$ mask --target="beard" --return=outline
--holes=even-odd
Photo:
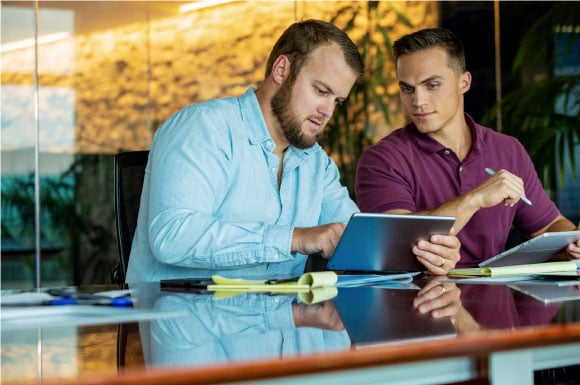
[[[271,106],[273,113],[277,120],[285,137],[289,144],[297,148],[304,149],[312,147],[317,141],[320,135],[316,135],[315,137],[307,137],[302,131],[301,122],[294,113],[291,107],[292,97],[292,92],[294,85],[293,81],[287,80],[282,84],[280,88],[273,97],[271,101]]]

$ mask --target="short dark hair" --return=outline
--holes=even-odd
[[[309,57],[312,51],[320,46],[329,44],[333,42],[339,45],[343,53],[347,65],[357,73],[360,78],[364,71],[364,64],[358,51],[356,46],[344,31],[330,23],[318,20],[307,20],[295,23],[288,27],[275,44],[271,52],[267,62],[265,73],[266,78],[270,76],[275,60],[281,55],[285,55],[289,57],[291,64],[290,80],[295,79]]]
[[[427,28],[415,32],[402,37],[393,44],[393,52],[396,63],[400,56],[407,55],[432,48],[439,47],[445,49],[448,55],[449,61],[449,65],[456,73],[464,73],[466,70],[466,63],[464,49],[463,45],[459,37],[453,32],[443,28]]]

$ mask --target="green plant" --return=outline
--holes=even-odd
[[[40,234],[41,248],[62,248],[62,252],[57,253],[54,257],[58,262],[61,268],[66,271],[71,268],[70,263],[77,257],[79,240],[84,236],[92,244],[104,245],[111,240],[110,231],[93,223],[80,213],[78,209],[75,188],[76,175],[78,166],[76,161],[69,170],[60,175],[49,177],[41,177],[40,182]],[[23,250],[32,250],[35,246],[35,185],[34,175],[2,176],[2,215],[1,224],[3,241],[10,241]],[[34,259],[24,256],[22,260],[34,270]]]
[[[484,124],[492,126],[500,112],[504,132],[518,138],[527,149],[547,191],[554,191],[556,184],[555,172],[559,172],[560,180],[563,184],[566,164],[570,165],[573,178],[576,173],[576,149],[580,142],[580,73],[577,69],[580,63],[575,62],[576,70],[569,73],[559,73],[555,71],[559,63],[569,60],[578,60],[578,48],[580,44],[580,34],[577,29],[580,18],[580,2],[558,2],[526,32],[521,42],[512,67],[512,75],[522,78],[522,85],[506,95],[482,120]]]
[[[392,101],[386,92],[387,85],[397,81],[393,73],[384,69],[394,67],[394,59],[392,53],[392,44],[389,27],[380,24],[386,13],[392,13],[395,17],[394,23],[402,23],[407,26],[412,26],[411,22],[390,2],[384,3],[373,1],[368,1],[354,4],[339,11],[330,21],[340,26],[348,33],[354,31],[358,18],[365,18],[367,27],[365,33],[359,38],[354,41],[360,49],[360,53],[366,67],[364,76],[353,87],[346,102],[341,106],[337,108],[329,124],[329,128],[319,142],[332,155],[340,170],[343,183],[349,190],[350,194],[354,199],[354,187],[357,162],[362,152],[372,141],[372,123],[382,119],[386,124],[390,123],[389,105]],[[346,23],[342,20],[347,19]]]

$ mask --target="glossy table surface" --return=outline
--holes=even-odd
[[[448,369],[450,373],[464,373],[446,378],[451,382],[489,376],[488,367],[496,353],[555,347],[564,353],[566,346],[576,349],[580,342],[580,300],[572,299],[547,303],[529,295],[530,287],[513,288],[506,284],[487,284],[441,283],[423,276],[411,284],[383,287],[341,288],[334,298],[311,305],[304,304],[294,295],[274,295],[266,293],[246,293],[228,295],[179,289],[160,289],[158,282],[131,286],[134,309],[115,309],[99,306],[44,307],[30,320],[2,324],[2,383],[33,383],[142,384],[152,383],[193,384],[275,380],[297,375],[317,375],[363,369],[370,373],[374,368],[433,362],[464,365],[462,370]],[[430,313],[422,314],[412,305],[420,294],[432,297],[433,302],[453,310],[454,317],[434,318]],[[118,326],[127,337],[124,366],[118,367],[117,354]],[[80,292],[98,292],[113,288],[108,285],[76,288]],[[567,284],[567,295],[580,294],[580,287]],[[58,321],[48,311],[61,312]],[[414,375],[412,370],[402,376]]]

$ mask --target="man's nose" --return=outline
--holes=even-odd
[[[319,108],[319,112],[326,117],[330,118],[332,115],[336,106],[336,104],[334,100],[327,100],[322,104],[321,104]]]
[[[417,88],[414,92],[413,95],[412,101],[414,106],[420,106],[425,104],[426,102],[426,92],[423,91]]]

